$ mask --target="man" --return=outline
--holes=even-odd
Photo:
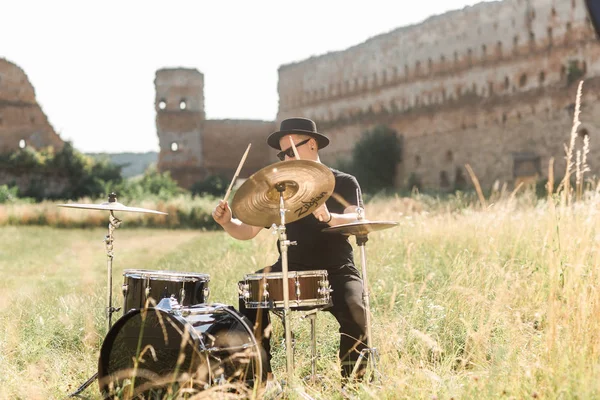
[[[288,271],[327,270],[332,290],[333,306],[327,309],[337,320],[340,325],[340,344],[339,353],[343,383],[349,378],[361,350],[366,347],[366,335],[365,312],[362,300],[362,280],[354,264],[352,248],[347,237],[342,234],[321,232],[327,227],[349,223],[357,220],[356,206],[347,204],[355,204],[359,186],[354,176],[330,168],[335,178],[334,194],[310,215],[286,225],[287,238],[292,241],[297,241],[297,245],[288,247]],[[280,130],[271,134],[267,139],[267,144],[277,150],[282,150],[277,155],[282,161],[295,159],[290,139],[294,142],[300,159],[320,162],[318,151],[329,144],[329,138],[317,132],[316,125],[312,120],[301,118],[290,118],[281,122]],[[231,237],[242,240],[252,239],[264,228],[248,225],[232,217],[232,212],[227,202],[221,201],[213,212],[213,217]],[[245,308],[243,300],[240,300],[240,311],[259,327],[258,332],[262,339],[262,345],[267,354],[265,369],[267,379],[272,379],[269,335],[263,334],[269,324],[268,313]],[[281,255],[274,265],[258,272],[281,272]],[[358,375],[362,376],[367,361],[363,359]]]

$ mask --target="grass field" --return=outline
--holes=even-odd
[[[592,399],[600,397],[600,340],[599,199],[595,197],[565,208],[529,200],[503,200],[486,207],[437,207],[432,211],[409,212],[404,198],[377,199],[366,205],[369,220],[395,220],[401,222],[396,228],[372,234],[367,246],[373,317],[373,339],[380,352],[379,368],[382,376],[379,384],[358,387],[357,398],[397,399],[465,399],[498,398]],[[98,351],[105,335],[106,257],[103,241],[106,229],[89,230],[7,226],[0,228],[0,272],[0,398],[44,399],[64,397],[97,371]],[[123,269],[139,268],[210,273],[211,301],[237,306],[237,281],[243,276],[276,260],[275,237],[265,230],[254,241],[242,242],[229,238],[222,232],[199,232],[190,230],[128,229],[126,223],[115,232],[114,297],[119,306]],[[314,398],[340,398],[337,359],[337,323],[328,313],[318,314],[319,373],[324,375],[323,385],[305,388]],[[295,317],[293,323],[297,338],[296,360],[297,376],[304,376],[310,371],[309,324]],[[277,344],[275,352],[275,372],[285,372],[284,348]],[[83,393],[88,398],[99,398],[96,383]],[[275,324],[275,337],[281,338],[282,328]]]

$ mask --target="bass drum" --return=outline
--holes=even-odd
[[[108,333],[101,348],[98,370],[98,379],[101,392],[108,396],[151,398],[162,398],[169,393],[173,398],[187,397],[199,392],[209,390],[217,392],[235,393],[243,397],[250,397],[253,389],[259,387],[262,374],[262,357],[248,319],[240,314],[231,306],[220,304],[201,304],[189,307],[161,307],[166,299],[155,308],[132,310],[118,320]]]

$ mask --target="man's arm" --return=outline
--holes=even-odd
[[[220,200],[219,204],[217,205],[212,214],[215,221],[232,237],[239,240],[248,240],[254,238],[263,228],[246,224],[239,220],[231,217],[233,216],[227,201]]]

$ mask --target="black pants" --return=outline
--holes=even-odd
[[[339,330],[340,336],[339,357],[341,364],[342,379],[350,376],[361,350],[366,347],[367,340],[366,335],[365,309],[362,299],[362,280],[354,266],[345,266],[328,272],[328,278],[332,289],[331,296],[334,304],[327,309],[336,319],[340,326]],[[265,330],[270,324],[270,319],[268,309],[247,309],[243,300],[240,296],[239,305],[239,310],[244,315],[254,324],[254,333],[257,339],[260,339],[266,356],[263,379],[266,378],[266,373],[271,371],[270,330],[265,335]],[[269,272],[281,272],[280,263],[275,265],[256,272],[256,273]],[[363,359],[357,374],[358,379],[364,374],[367,359]],[[289,270],[302,270],[290,265]]]

